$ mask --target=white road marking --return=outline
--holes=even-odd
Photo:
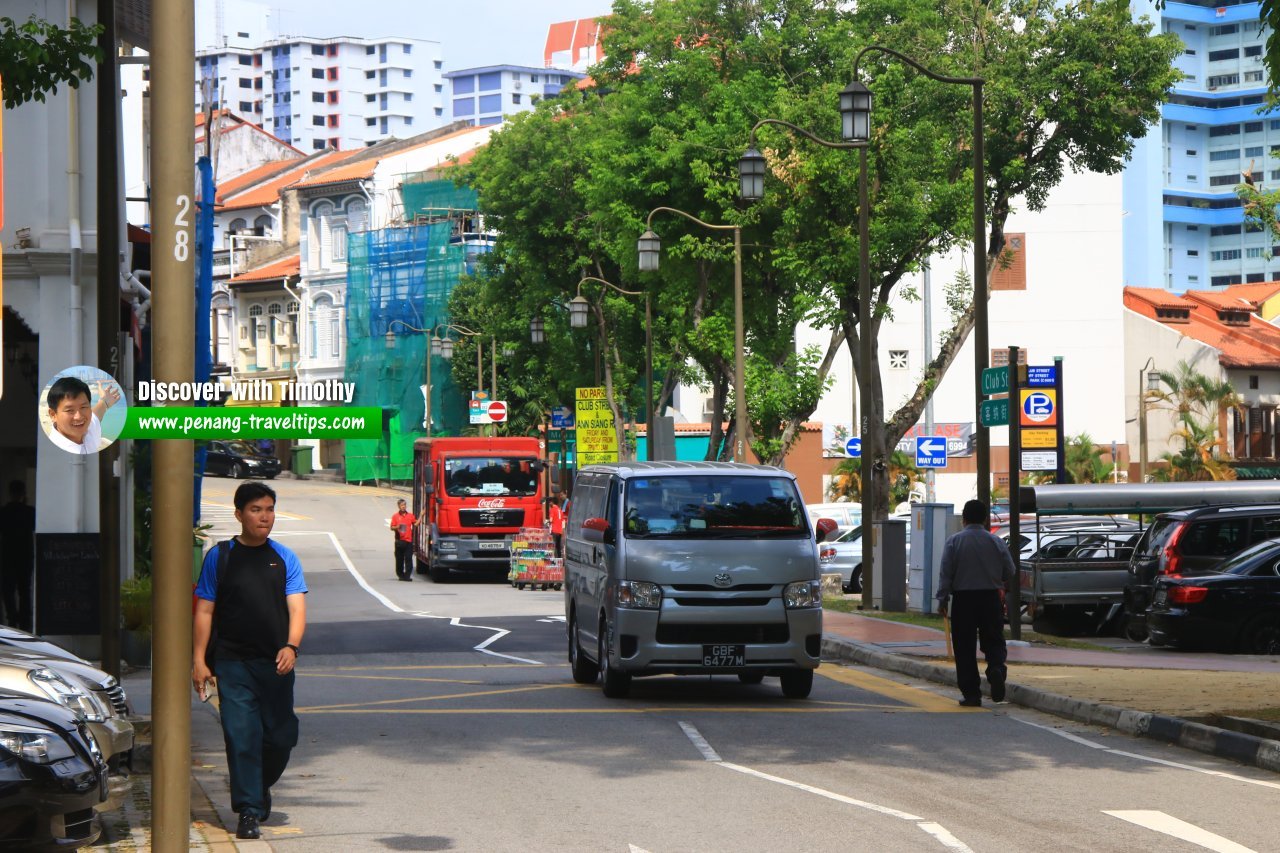
[[[1071,733],[1016,717],[1010,715],[1009,719],[1043,730],[1084,746],[1105,751],[1115,755],[1189,771],[1211,776],[1273,789],[1280,790],[1280,783],[1264,780],[1250,778],[1223,771],[1210,769],[1112,748],[1104,744],[1097,743]]]
[[[740,765],[724,761],[692,724],[685,722],[679,722],[680,727],[706,760],[724,768],[750,776],[779,784],[839,802],[898,819],[915,823],[920,829],[933,837],[948,849],[968,853],[972,853],[971,849],[938,823],[892,808],[853,798],[824,789],[769,774]]]
[[[1256,853],[1251,849],[1162,812],[1153,810],[1129,810],[1105,811],[1103,813],[1159,833],[1173,837],[1219,853]]]
[[[650,852],[633,844],[628,844],[629,853],[648,853]]]
[[[561,615],[562,616],[552,616],[536,620],[541,623],[563,623],[567,621],[565,616]]]
[[[361,588],[386,607],[394,612],[421,618],[440,619],[447,619],[452,626],[492,631],[493,635],[473,648],[477,652],[530,665],[543,666],[543,662],[505,654],[488,649],[488,645],[508,635],[510,631],[501,628],[463,623],[460,617],[443,616],[421,611],[410,611],[403,608],[372,587],[352,562],[334,533],[327,531],[291,531],[286,534],[276,535],[323,535],[329,538],[345,567]]]

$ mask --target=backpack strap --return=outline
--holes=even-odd
[[[215,597],[220,590],[229,560],[230,551],[233,545],[231,538],[220,542],[214,547],[217,549],[216,564],[216,580]]]

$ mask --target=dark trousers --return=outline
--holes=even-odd
[[[1007,674],[1006,660],[1007,652],[1003,632],[1003,609],[998,589],[974,591],[956,591],[952,593],[950,612],[951,630],[958,686],[965,699],[980,699],[981,695],[977,658],[977,647],[981,648],[986,661],[986,673],[989,681],[1002,682]]]
[[[413,543],[397,539],[395,543],[395,565],[397,577],[411,579],[413,575]]]
[[[282,676],[276,673],[274,660],[260,659],[238,661],[220,659],[217,663],[217,686],[220,699],[220,712],[229,770],[232,808],[237,813],[252,811],[261,819],[266,813],[266,792],[281,776],[287,766],[291,750],[298,742],[299,724],[293,708],[294,671]]]
[[[19,568],[10,569],[7,565],[0,581],[0,598],[3,602],[5,622],[8,626],[28,631],[32,631],[32,575],[30,570],[23,571]],[[30,566],[30,558],[25,563]]]

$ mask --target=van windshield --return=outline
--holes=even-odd
[[[476,457],[472,458],[451,458],[445,460],[444,482],[447,495],[455,497],[464,497],[477,495],[528,496],[537,493],[538,475],[532,469],[532,460],[506,457]]]
[[[806,514],[793,481],[783,477],[763,477],[726,474],[718,475],[645,477],[628,480],[623,515],[624,534],[631,538],[709,539],[714,538],[801,538],[810,536]]]

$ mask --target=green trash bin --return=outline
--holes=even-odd
[[[313,472],[312,461],[312,446],[296,446],[291,448],[292,460],[292,470],[295,475],[302,477],[308,476]]]

